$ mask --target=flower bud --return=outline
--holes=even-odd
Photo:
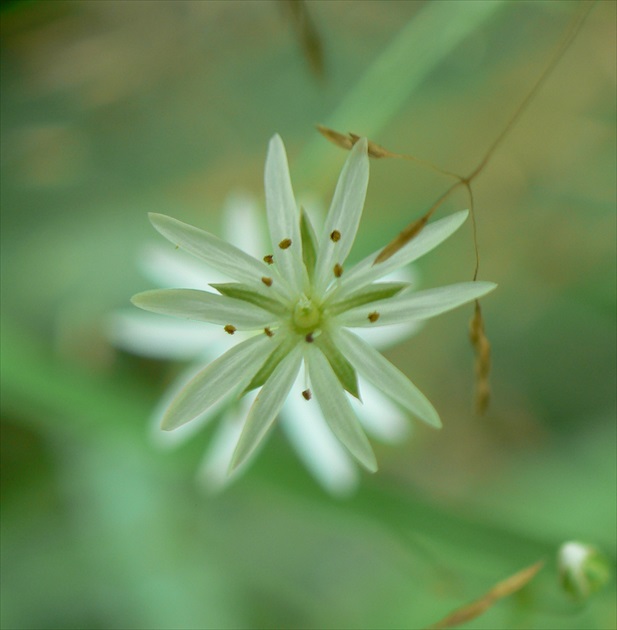
[[[601,588],[608,582],[610,575],[609,566],[605,557],[593,546],[577,541],[568,541],[561,546],[558,553],[558,563],[560,582],[562,587],[572,598],[580,601],[585,599]]]

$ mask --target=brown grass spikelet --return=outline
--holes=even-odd
[[[490,391],[489,378],[491,363],[491,347],[484,330],[484,322],[479,302],[477,299],[475,305],[475,311],[470,323],[469,337],[476,356],[475,363],[475,405],[477,413],[481,415],[484,414],[488,406],[490,398]]]
[[[499,582],[481,597],[473,602],[458,609],[438,622],[430,626],[428,630],[443,630],[449,628],[458,627],[478,617],[491,607],[499,600],[512,594],[518,591],[531,581],[544,565],[544,561],[539,561],[512,575],[504,580]]]

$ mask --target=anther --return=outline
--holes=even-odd
[[[313,333],[308,333],[305,337],[305,341],[309,343],[312,343],[314,340]]]
[[[336,243],[337,242],[339,241],[341,237],[341,233],[337,230],[334,230],[330,235],[331,240]]]
[[[265,262],[270,265],[273,264],[274,260],[273,255],[269,254],[263,257],[264,262]]]
[[[342,275],[343,271],[343,267],[338,263],[337,263],[334,265],[333,272],[335,276],[335,277],[340,278]]]
[[[287,238],[285,238],[278,245],[280,249],[286,249],[290,247],[292,243],[291,239]]]
[[[264,330],[265,334],[269,337],[273,337],[274,336],[274,332],[272,332],[272,331],[269,327],[265,327]]]
[[[233,325],[229,324],[226,324],[224,328],[225,332],[226,332],[231,335],[233,335],[237,329]]]
[[[380,315],[377,311],[372,311],[374,312],[369,313],[368,318],[371,323],[373,323],[377,321],[379,319]]]
[[[265,285],[269,287],[271,286],[273,282],[272,278],[268,277],[262,277],[261,280]]]
[[[310,390],[311,389],[307,389],[301,392],[304,399],[308,401],[312,398],[312,394]]]

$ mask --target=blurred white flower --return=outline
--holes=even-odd
[[[212,285],[218,294],[203,286],[204,276],[211,282],[214,276],[189,273],[179,283],[188,288],[147,291],[132,298],[135,304],[149,311],[218,324],[217,344],[243,330],[253,333],[198,372],[195,367],[171,388],[164,402],[170,404],[162,414],[162,427],[184,438],[225,407],[226,415],[204,461],[204,477],[211,485],[224,484],[228,467],[242,466],[252,456],[280,412],[284,428],[310,471],[333,493],[349,492],[358,481],[349,453],[370,470],[377,470],[374,455],[362,428],[385,439],[398,440],[406,433],[404,413],[383,395],[433,426],[441,426],[433,406],[402,373],[348,328],[380,330],[382,325],[404,327],[405,337],[417,321],[442,313],[491,291],[495,284],[475,282],[410,294],[406,282],[375,282],[435,247],[461,225],[468,213],[458,213],[431,225],[387,261],[374,266],[376,252],[343,274],[343,265],[353,243],[361,215],[368,181],[368,159],[365,140],[360,140],[352,150],[341,175],[329,213],[318,239],[306,213],[298,211],[292,190],[283,143],[277,135],[271,140],[266,167],[266,201],[272,246],[276,253],[264,256],[262,261],[209,234],[163,215],[150,215],[152,223],[166,238],[238,282]],[[138,351],[141,327],[136,315],[116,318],[115,339],[120,344]],[[260,229],[233,204],[226,215],[232,237],[257,234]],[[246,416],[229,406],[230,401],[261,387]],[[217,355],[223,348],[210,346],[211,327],[205,327],[194,336]],[[151,256],[150,270],[157,266],[169,277],[181,269],[162,260],[156,266]],[[180,335],[188,344],[176,345],[176,358],[182,349],[191,350],[187,327]],[[360,400],[360,391],[366,403],[353,408],[345,390]],[[159,330],[178,334],[180,329],[160,326]],[[256,240],[241,245],[253,253]],[[160,334],[160,350],[171,351]]]

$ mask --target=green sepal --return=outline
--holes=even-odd
[[[391,298],[410,286],[410,283],[402,282],[385,282],[381,283],[374,283],[358,291],[353,293],[339,302],[336,302],[329,307],[330,313],[334,315],[341,313],[350,309],[381,300]]]
[[[324,332],[320,335],[315,337],[314,342],[324,354],[343,388],[359,400],[360,398],[357,375],[356,371],[338,349],[328,334]]]
[[[300,211],[300,230],[302,246],[302,253],[303,261],[310,281],[312,281],[314,274],[317,256],[317,238],[313,227],[305,210],[301,206]]]
[[[210,284],[210,286],[216,290],[222,295],[244,301],[255,305],[270,312],[280,314],[284,314],[284,306],[280,304],[277,300],[270,298],[259,293],[247,285],[239,283],[223,283],[221,284]]]
[[[247,386],[242,392],[241,396],[263,385],[270,377],[279,364],[289,353],[298,341],[292,336],[287,334],[283,340],[278,344],[270,354]],[[274,333],[277,334],[285,334],[283,333]]]

